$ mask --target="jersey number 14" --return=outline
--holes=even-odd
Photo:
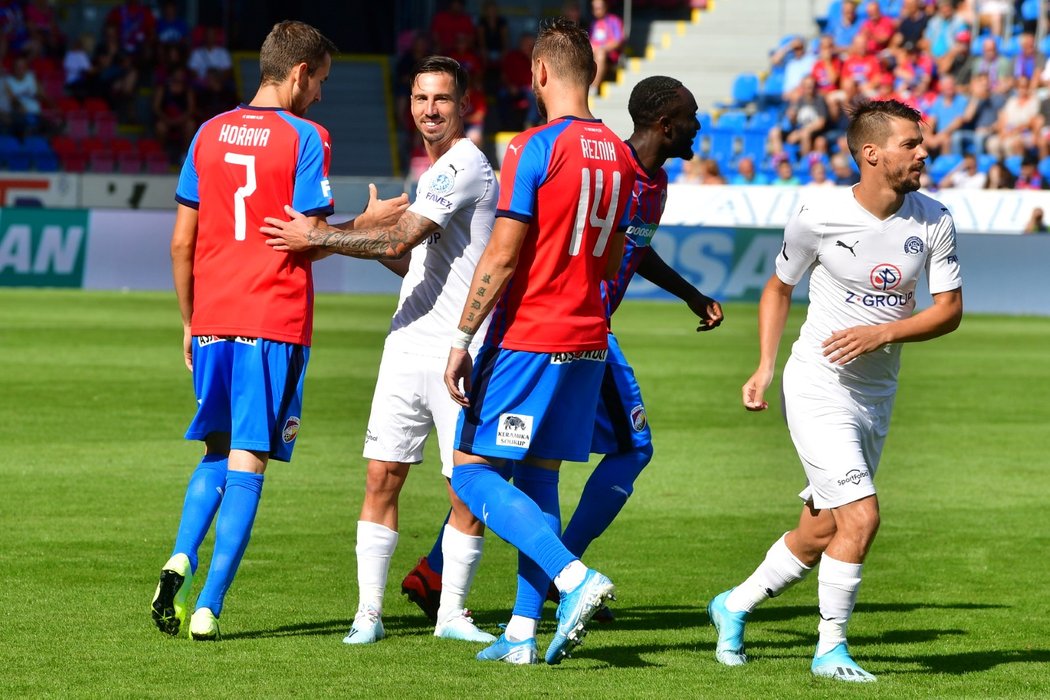
[[[621,174],[618,170],[612,173],[611,192],[609,207],[604,216],[599,215],[598,209],[601,202],[604,186],[604,171],[598,170],[594,172],[594,195],[591,199],[591,187],[592,171],[585,167],[581,172],[581,187],[573,234],[570,240],[569,255],[574,256],[579,254],[584,232],[588,224],[593,227],[600,227],[600,231],[592,253],[596,257],[603,255],[615,223],[616,215],[615,207],[618,201],[621,182]]]

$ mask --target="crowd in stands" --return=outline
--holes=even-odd
[[[191,29],[180,15],[176,1],[161,1],[157,14],[141,0],[124,0],[107,11],[99,35],[68,36],[48,0],[0,0],[0,167],[11,170],[167,173],[179,164],[199,123],[238,104],[230,53],[225,47],[222,29],[205,27]]]
[[[716,160],[732,184],[855,183],[858,178],[845,142],[845,129],[852,106],[865,99],[899,99],[924,114],[924,144],[929,151],[925,187],[1047,189],[1050,169],[1050,38],[1037,43],[1039,2],[1027,0],[833,0],[814,37],[788,36],[771,51],[768,75],[750,94],[745,89],[698,139],[694,149],[706,160]],[[695,181],[695,173],[683,171],[677,181]],[[767,138],[748,138],[765,132]]]

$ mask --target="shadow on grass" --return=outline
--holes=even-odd
[[[337,636],[341,638],[348,632],[353,622],[353,618],[341,618],[325,621],[307,622],[264,630],[253,630],[223,634],[221,638],[225,641],[244,639],[255,639],[302,636]],[[421,615],[409,616],[383,616],[383,623],[388,635],[407,636],[421,636],[433,634],[433,626]]]
[[[896,671],[883,671],[884,675],[900,675],[936,673],[954,675],[960,675],[968,673],[986,671],[1005,664],[1026,663],[1050,663],[1050,649],[1023,649],[967,652],[928,656],[918,655],[906,657],[873,654],[868,658],[883,663],[919,664],[921,668]]]

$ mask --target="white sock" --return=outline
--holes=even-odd
[[[484,537],[467,535],[446,524],[443,530],[442,543],[442,552],[444,560],[442,575],[442,587],[437,619],[439,624],[453,615],[457,614],[466,607],[466,599],[469,592],[482,555],[484,541]]]
[[[521,642],[535,637],[538,623],[538,620],[513,614],[504,631],[504,635],[509,642]]]
[[[766,558],[753,573],[730,593],[725,602],[726,608],[732,612],[750,612],[768,598],[775,597],[805,577],[812,570],[795,557],[786,544],[786,533],[767,550]]]
[[[561,571],[554,579],[554,584],[560,592],[570,592],[582,583],[588,569],[580,560],[574,560]]]
[[[846,629],[856,602],[861,579],[862,564],[843,562],[822,554],[818,575],[818,599],[821,620],[818,626],[819,638],[816,655],[823,655],[839,644],[846,642]]]
[[[359,593],[359,611],[371,607],[381,613],[383,608],[383,602],[390,560],[398,542],[398,533],[382,525],[366,521],[358,521],[356,550]]]

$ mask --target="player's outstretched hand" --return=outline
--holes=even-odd
[[[887,343],[882,326],[878,325],[871,326],[857,326],[833,332],[823,343],[823,353],[829,362],[840,365],[847,364],[861,355],[874,351]]]
[[[357,218],[355,222],[355,228],[374,228],[394,225],[408,208],[410,203],[407,193],[403,193],[397,197],[384,200],[378,198],[377,186],[373,183],[368,183],[369,199],[365,210]]]
[[[466,394],[470,392],[471,386],[471,379],[472,362],[468,351],[457,348],[451,348],[448,363],[445,374],[445,383],[452,399],[458,404],[464,407],[470,406]]]
[[[724,317],[722,309],[719,302],[705,295],[701,294],[689,302],[689,308],[700,318],[700,324],[697,328],[698,332],[708,331],[717,328],[722,322]]]
[[[289,219],[287,221],[268,216],[264,220],[267,226],[260,227],[260,231],[269,237],[266,243],[275,250],[283,252],[293,251],[298,252],[310,250],[316,246],[310,238],[314,230],[312,223],[308,218],[290,206],[285,205],[284,210]]]
[[[772,380],[772,371],[758,370],[749,379],[742,388],[742,399],[744,407],[750,411],[762,411],[768,408],[768,404],[764,399],[764,393],[769,386]]]
[[[187,367],[191,372],[193,371],[192,356],[192,343],[193,339],[190,326],[184,325],[183,349],[184,355],[184,361]]]

